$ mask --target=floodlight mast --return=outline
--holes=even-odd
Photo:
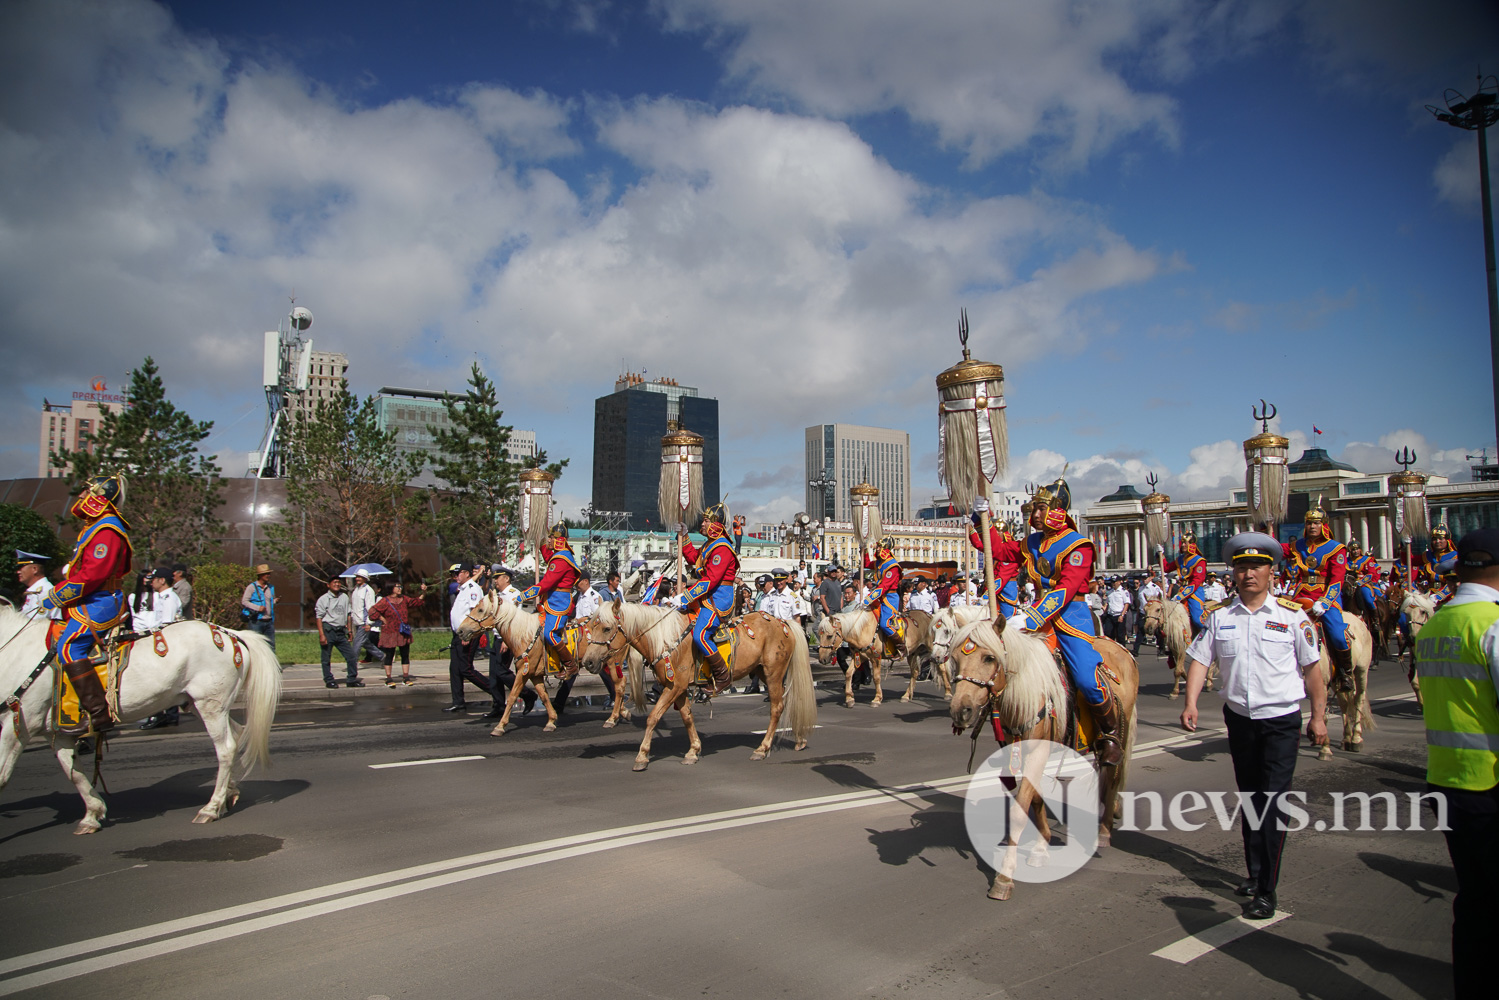
[[[277,330],[265,334],[265,356],[263,382],[267,404],[267,421],[253,476],[257,478],[281,478],[285,471],[281,440],[291,394],[303,392],[308,386],[313,339],[301,336],[313,323],[313,313],[305,307],[296,305],[294,294],[291,298],[292,308]]]

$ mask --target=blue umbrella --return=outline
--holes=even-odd
[[[389,575],[392,571],[377,563],[364,563],[351,566],[339,575],[344,578],[350,578],[361,575],[367,577],[379,575]]]

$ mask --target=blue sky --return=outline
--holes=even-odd
[[[1125,1],[1109,4],[894,3],[869,0],[693,0],[418,4],[10,3],[0,14],[0,310],[8,384],[0,474],[34,474],[35,408],[101,373],[114,384],[148,352],[161,361],[173,398],[219,427],[212,443],[234,474],[260,435],[258,333],[275,325],[292,290],[317,314],[317,344],[349,353],[357,392],[392,383],[456,387],[475,358],[500,381],[509,418],[573,464],[558,490],[572,506],[588,498],[593,402],[622,366],[673,376],[721,399],[724,487],[741,510],[778,520],[801,506],[801,428],[835,420],[910,430],[916,501],[936,490],[933,376],[957,357],[956,313],[968,307],[977,355],[1006,364],[1015,482],[1068,473],[1083,497],[1156,472],[1174,497],[1220,496],[1239,478],[1251,403],[1271,399],[1297,448],[1319,426],[1317,443],[1373,472],[1395,446],[1413,444],[1425,469],[1463,475],[1466,453],[1494,443],[1475,139],[1436,122],[1421,108],[1499,64],[1499,20],[1489,4]]]

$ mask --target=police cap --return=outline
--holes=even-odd
[[[24,565],[38,565],[50,560],[47,556],[16,549],[15,551],[17,568]]]
[[[1465,534],[1459,541],[1457,547],[1458,564],[1464,568],[1475,569],[1499,565],[1499,529],[1478,529]]]
[[[1225,543],[1223,549],[1223,558],[1228,565],[1276,563],[1281,560],[1283,553],[1280,543],[1266,533],[1254,531],[1237,533]]]

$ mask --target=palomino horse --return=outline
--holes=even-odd
[[[825,665],[834,664],[839,646],[847,642],[852,652],[845,672],[845,707],[854,705],[853,677],[862,661],[871,666],[874,693],[871,706],[876,707],[883,703],[881,675],[884,654],[884,640],[878,629],[878,620],[875,612],[860,607],[823,617],[816,630],[819,662]],[[905,634],[896,655],[905,658],[911,671],[908,686],[900,701],[911,701],[920,672],[923,653],[929,652],[927,636],[931,618],[920,610],[901,613],[907,618]],[[945,672],[938,672],[938,679],[947,698],[951,696],[950,683]]]
[[[1419,679],[1416,669],[1414,639],[1435,612],[1436,608],[1435,600],[1426,594],[1412,591],[1407,593],[1400,605],[1400,611],[1407,616],[1409,632],[1409,648],[1411,656],[1408,677],[1419,704],[1423,704],[1419,687]]]
[[[1372,658],[1373,640],[1363,619],[1354,615],[1345,615],[1344,620],[1354,673],[1354,689],[1349,692],[1334,691],[1332,687],[1333,666],[1325,638],[1319,633],[1320,662],[1319,669],[1330,696],[1336,696],[1343,719],[1343,735],[1342,748],[1348,752],[1359,752],[1362,748],[1363,728],[1375,729],[1375,725],[1367,693],[1368,675]],[[1319,759],[1326,760],[1333,758],[1330,743],[1323,743],[1319,751]]]
[[[1360,618],[1366,626],[1371,636],[1374,663],[1381,657],[1389,657],[1389,637],[1396,624],[1397,613],[1383,595],[1376,594],[1374,607],[1366,606],[1361,589],[1357,586],[1344,587],[1344,610]]]
[[[1147,634],[1162,633],[1168,655],[1168,666],[1172,671],[1174,678],[1173,687],[1167,698],[1174,700],[1178,697],[1187,672],[1187,650],[1192,640],[1190,614],[1185,605],[1175,600],[1167,601],[1152,599],[1146,603],[1144,620],[1141,626]],[[1219,675],[1217,663],[1209,663],[1209,672],[1204,686],[1207,691],[1214,691],[1214,683]]]
[[[944,676],[944,684],[950,695],[951,672],[949,656],[953,638],[964,625],[988,617],[988,609],[984,606],[951,606],[941,609],[933,616],[929,625],[927,642],[934,667],[941,670]]]
[[[579,659],[589,670],[633,647],[651,668],[663,690],[646,719],[645,732],[632,770],[647,770],[655,728],[669,707],[679,710],[690,744],[682,763],[695,764],[703,748],[690,709],[690,692],[697,669],[690,632],[691,618],[669,607],[616,602],[602,606],[590,625],[587,648]],[[777,737],[781,712],[786,709],[796,750],[804,749],[816,721],[816,703],[807,644],[803,631],[760,611],[727,622],[734,632],[733,653],[727,660],[732,681],[755,674],[762,680],[770,698],[770,720],[763,739],[750,758],[764,761]]]
[[[515,679],[506,695],[503,714],[491,732],[492,737],[506,734],[515,702],[529,681],[549,716],[542,732],[555,732],[559,716],[547,693],[546,678],[547,658],[543,643],[539,640],[540,620],[538,615],[526,612],[516,602],[503,599],[498,591],[491,591],[469,612],[457,631],[459,639],[466,642],[482,631],[494,628],[515,656],[513,662]],[[625,701],[623,678],[624,657],[602,665],[615,681],[615,695],[611,713],[603,728],[613,728],[621,720],[628,721],[630,717]],[[640,678],[644,671],[636,669],[630,679],[630,693],[637,709],[644,710],[645,701]],[[579,637],[587,634],[586,624],[581,624]]]
[[[269,764],[269,736],[281,689],[281,669],[269,643],[258,633],[217,628],[199,620],[167,624],[158,635],[136,642],[118,685],[117,717],[126,724],[190,700],[212,740],[218,760],[217,780],[210,801],[196,814],[193,823],[208,823],[223,817],[239,798],[235,764],[244,763],[241,779],[258,763]],[[6,785],[26,743],[49,727],[55,698],[54,665],[20,696],[20,713],[7,706],[0,708],[0,786]],[[12,608],[0,608],[0,698],[9,698],[47,654],[48,619],[28,620]],[[76,739],[56,732],[53,737],[57,760],[84,801],[86,812],[73,833],[90,834],[100,830],[107,807],[75,760]],[[233,721],[228,710],[242,690],[246,698],[246,724]]]
[[[958,674],[950,712],[956,734],[981,724],[990,710],[1003,727],[1009,742],[1038,739],[1066,744],[1070,704],[1061,666],[1042,637],[1006,625],[1002,618],[996,622],[978,621],[963,627],[954,639],[951,658]],[[1133,657],[1123,647],[1109,639],[1097,638],[1093,644],[1118,680],[1104,676],[1119,710],[1123,754],[1118,767],[1100,769],[1099,850],[1109,846],[1120,794],[1124,790],[1137,722],[1138,671]],[[1005,843],[1007,849],[990,885],[989,898],[1008,899],[1013,890],[1019,834],[1012,833]],[[1039,864],[1035,851],[1044,856],[1048,838],[1043,805],[1029,781],[1022,781],[1015,794],[1018,809],[1032,812],[1043,835],[1030,860]]]

